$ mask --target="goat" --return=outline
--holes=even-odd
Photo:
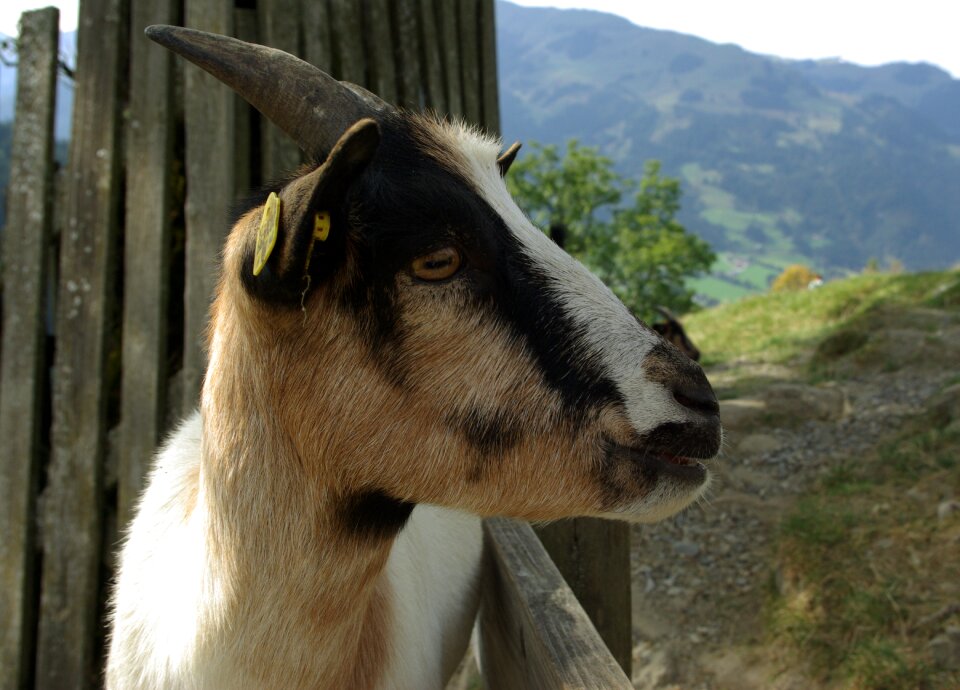
[[[654,309],[665,318],[666,322],[654,322],[650,327],[693,361],[699,361],[701,353],[688,337],[680,321],[674,316],[670,310],[663,306],[658,306]]]
[[[441,688],[465,650],[477,608],[482,516],[500,515],[539,522],[578,514],[648,522],[673,514],[701,495],[711,476],[703,461],[717,455],[722,435],[716,398],[701,369],[636,320],[601,282],[534,228],[509,197],[502,179],[509,165],[496,142],[467,126],[395,109],[360,87],[340,82],[285,52],[180,27],[150,27],[147,35],[217,76],[283,129],[317,162],[239,218],[226,241],[208,338],[209,361],[198,412],[187,419],[160,450],[122,548],[112,610],[106,685],[111,688]]]

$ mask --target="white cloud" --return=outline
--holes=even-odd
[[[748,51],[798,59],[837,57],[860,64],[874,65],[897,61],[928,62],[940,66],[960,79],[960,41],[957,37],[957,28],[960,24],[960,2],[939,0],[912,0],[908,2],[878,2],[872,0],[794,0],[790,3],[763,0],[669,0],[658,2],[638,2],[631,0],[511,0],[521,5],[593,9],[622,15],[638,25],[690,34],[718,43],[736,43]]]

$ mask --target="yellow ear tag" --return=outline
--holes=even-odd
[[[331,225],[330,214],[325,211],[315,213],[313,237],[317,240],[322,241],[326,241],[329,235]]]
[[[256,242],[253,273],[254,277],[259,275],[266,264],[273,250],[276,243],[279,222],[280,208],[280,199],[276,193],[271,192],[265,204],[256,238]]]

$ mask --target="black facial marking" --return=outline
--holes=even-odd
[[[568,419],[579,421],[599,406],[624,402],[618,390],[587,349],[584,328],[573,323],[553,289],[553,277],[527,257],[519,241],[475,189],[450,166],[444,166],[422,149],[423,134],[402,117],[388,118],[380,123],[381,144],[373,161],[347,195],[345,208],[353,270],[340,296],[340,306],[352,314],[371,357],[386,378],[403,389],[409,379],[409,354],[402,310],[398,300],[398,275],[408,273],[414,259],[446,246],[456,246],[464,259],[460,269],[448,284],[419,288],[440,291],[444,298],[460,300],[459,309],[484,311],[489,318],[503,324],[542,370],[545,384],[560,393]],[[483,446],[485,433],[475,433],[474,439]]]
[[[345,529],[355,536],[368,539],[390,539],[396,537],[403,528],[416,504],[391,497],[379,490],[372,490],[354,494],[343,500],[341,514]]]
[[[671,422],[662,424],[640,437],[636,445],[651,452],[703,459],[713,457],[719,451],[720,441],[720,430],[719,417],[702,422]]]
[[[515,447],[523,438],[523,429],[513,413],[507,410],[500,410],[489,412],[476,407],[450,413],[445,420],[448,428],[462,436],[476,452],[475,460],[467,478],[473,481],[479,480],[487,471],[495,469],[502,454]]]

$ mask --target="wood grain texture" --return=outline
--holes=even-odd
[[[484,521],[485,554],[480,619],[481,665],[487,687],[497,690],[580,689],[627,690],[633,686],[609,652],[529,525],[514,521],[497,518]]]
[[[631,675],[632,651],[631,589],[629,552],[630,528],[628,523],[592,518],[576,518],[538,527],[536,531],[551,558],[590,618],[601,637],[628,677]]]
[[[419,0],[419,21],[421,56],[421,63],[423,67],[423,78],[424,106],[442,114],[447,113],[447,96],[443,73],[442,41],[439,30],[438,17],[436,9],[436,0]]]
[[[462,79],[461,72],[461,57],[459,11],[460,3],[436,0],[439,20],[439,32],[446,90],[447,113],[452,117],[462,116],[464,112]]]
[[[127,76],[127,6],[123,0],[86,0],[81,7],[72,130],[61,243],[52,410],[51,455],[43,501],[43,537],[44,549],[35,687],[58,690],[96,686],[96,643],[103,520],[102,482],[106,440],[107,340],[115,298],[121,159],[121,88]]]
[[[184,65],[184,93],[186,148],[186,198],[185,209],[186,239],[184,316],[184,343],[181,414],[186,414],[197,405],[206,364],[204,341],[209,314],[209,307],[218,276],[220,251],[228,229],[228,211],[235,197],[235,178],[233,149],[234,135],[234,94],[229,88],[194,65]],[[228,0],[185,0],[185,26],[221,34],[233,35],[234,5]]]
[[[272,0],[257,3],[258,21],[258,42],[284,51],[293,55],[300,55],[299,34],[301,21],[300,10],[300,0]],[[266,182],[280,179],[296,170],[301,162],[301,153],[299,147],[281,130],[266,118],[260,115],[261,147],[261,178]]]
[[[392,0],[369,0],[366,5],[365,27],[368,63],[370,68],[370,90],[389,103],[398,105],[398,74],[393,33],[391,29],[393,25],[391,10]]]
[[[44,396],[46,290],[49,248],[53,224],[54,115],[59,11],[52,8],[23,13],[18,43],[19,73],[15,117],[12,134],[6,224],[3,236],[3,311],[0,404],[0,433],[4,446],[0,469],[0,593],[0,689],[9,690],[25,686],[31,673],[35,649],[37,544],[36,503],[41,461],[41,406]]]
[[[460,38],[459,44],[461,85],[463,104],[463,116],[469,123],[482,124],[480,59],[478,30],[479,24],[479,0],[459,0],[459,10]]]
[[[330,13],[327,0],[301,0],[301,4],[303,51],[303,58],[308,62],[330,74],[333,70],[333,48]]]
[[[398,87],[399,105],[412,110],[421,110],[423,106],[420,55],[420,37],[418,29],[418,13],[417,0],[393,0],[396,42],[395,47],[395,60],[399,66]]]
[[[130,82],[125,156],[127,161],[126,187],[127,199],[124,228],[125,235],[122,376],[121,394],[122,406],[118,474],[118,527],[122,529],[131,517],[155,448],[161,437],[166,406],[167,358],[167,311],[170,276],[171,209],[171,175],[173,151],[173,127],[172,98],[173,84],[172,53],[157,46],[144,36],[144,29],[151,24],[175,24],[178,11],[173,0],[140,0],[131,7],[130,72],[139,76]]]
[[[354,0],[330,0],[329,8],[333,42],[334,66],[338,68],[333,75],[338,79],[348,81],[368,88],[366,60],[363,42],[362,4]]]
[[[479,40],[481,79],[480,90],[482,117],[481,123],[488,132],[496,135],[500,134],[500,113],[499,109],[495,11],[495,0],[480,0],[480,10],[478,36]]]
[[[237,193],[241,197],[261,183],[260,169],[254,170],[253,152],[260,142],[254,142],[254,129],[259,116],[256,110],[240,96],[234,95],[234,180]],[[236,8],[234,15],[235,36],[243,41],[258,43],[257,22],[257,12],[255,8]]]

